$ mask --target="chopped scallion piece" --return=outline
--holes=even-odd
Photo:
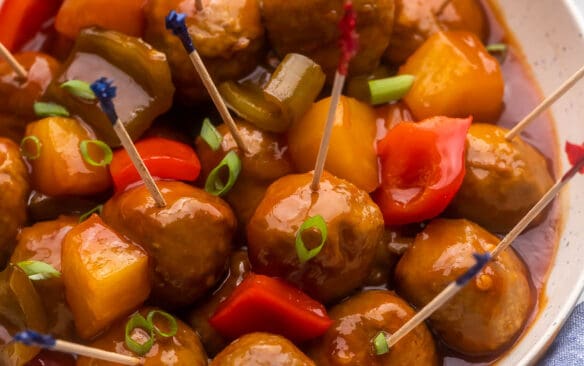
[[[380,356],[381,355],[387,354],[389,351],[389,347],[387,341],[387,333],[383,331],[380,331],[373,340],[373,347],[376,355]]]
[[[30,280],[38,281],[39,280],[44,280],[52,278],[59,278],[62,274],[54,268],[54,267],[47,263],[40,261],[28,260],[30,261],[24,261],[17,263],[17,266],[21,268],[26,274]]]
[[[60,87],[66,90],[71,94],[77,97],[88,100],[95,100],[96,98],[95,94],[91,89],[89,83],[79,80],[69,80],[69,81],[62,83]]]
[[[150,351],[153,346],[154,342],[154,332],[152,323],[148,321],[139,313],[135,313],[128,321],[125,328],[125,344],[128,349],[140,356],[144,356]],[[143,343],[139,343],[132,338],[132,334],[134,330],[140,328],[147,332],[149,337],[147,341]]]
[[[318,255],[324,246],[328,235],[328,231],[326,223],[324,219],[320,214],[315,216],[311,217],[304,222],[299,229],[296,234],[295,246],[298,258],[299,258],[301,263],[305,263],[313,258]],[[316,228],[320,233],[321,237],[321,241],[320,245],[310,250],[307,249],[302,236],[305,231],[312,228]]]
[[[96,213],[101,214],[101,213],[103,209],[103,205],[100,204],[89,211],[81,215],[79,219],[79,223],[80,223],[88,219],[92,214]]]
[[[80,144],[80,150],[84,161],[93,166],[98,167],[103,167],[111,163],[113,158],[113,153],[111,149],[107,144],[102,141],[98,140],[83,140]],[[91,156],[89,152],[89,145],[94,145],[103,151],[103,156],[102,160],[98,162],[94,160]]]
[[[41,154],[41,150],[42,144],[37,136],[31,135],[23,138],[20,144],[20,151],[22,156],[29,160],[35,160],[39,158]],[[33,142],[35,150],[34,154],[30,153],[28,147],[27,149],[28,142]]]
[[[407,94],[413,85],[415,78],[413,75],[401,75],[388,78],[370,81],[369,86],[371,98],[371,102],[373,105],[377,105],[399,100]]]
[[[212,124],[207,117],[203,122],[203,123],[200,135],[203,140],[208,144],[213,151],[217,151],[222,143],[222,136]]]
[[[491,53],[502,53],[507,51],[507,45],[503,43],[498,43],[494,44],[491,44],[487,46],[486,45],[486,50]]]
[[[162,337],[167,338],[172,337],[176,335],[178,330],[178,325],[176,320],[171,314],[159,310],[155,310],[148,313],[147,317],[147,321],[151,324],[155,332]],[[164,332],[154,324],[154,316],[158,315],[166,319],[168,323],[169,330],[168,332]]]
[[[35,114],[39,117],[49,117],[53,116],[68,117],[69,113],[66,108],[62,106],[54,103],[35,102],[33,107]]]
[[[230,151],[216,167],[212,170],[207,178],[205,185],[205,190],[210,193],[217,196],[222,196],[229,192],[235,183],[241,171],[241,161],[236,152]],[[228,178],[226,184],[222,180],[221,175],[224,168],[228,168]]]

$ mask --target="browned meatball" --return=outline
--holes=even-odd
[[[340,299],[363,284],[371,270],[378,242],[383,232],[384,222],[380,211],[366,192],[346,181],[325,173],[321,179],[319,192],[315,192],[310,188],[313,173],[290,175],[275,181],[269,188],[264,198],[256,210],[247,227],[249,255],[254,272],[285,278],[316,299],[325,303]],[[307,219],[321,214],[327,225],[328,237],[320,253],[309,261],[303,264],[299,260],[295,247],[296,232]],[[307,247],[313,241],[307,241]]]
[[[196,141],[196,149],[201,162],[202,171],[201,175],[203,179],[216,167],[229,151],[237,151],[242,161],[242,171],[237,181],[229,193],[225,196],[225,200],[231,205],[240,223],[245,226],[263,197],[269,185],[277,179],[293,172],[292,164],[285,144],[281,136],[260,130],[249,123],[238,121],[237,125],[240,133],[249,150],[246,154],[241,152],[228,129],[224,123],[216,128],[223,137],[220,149],[214,152],[203,139],[198,137]]]
[[[202,0],[203,11],[196,11],[195,0],[150,0],[146,8],[147,27],[145,33],[145,39],[156,48],[166,53],[171,67],[178,98],[181,102],[190,103],[207,99],[207,94],[185,51],[178,38],[165,28],[165,18],[171,9],[186,13],[189,32],[213,79],[217,82],[237,79],[252,71],[260,62],[264,54],[264,31],[261,21],[258,0]]]
[[[215,312],[219,304],[229,297],[237,286],[242,282],[244,278],[251,270],[247,252],[243,250],[238,250],[231,255],[228,276],[217,290],[201,304],[200,304],[189,314],[188,321],[193,328],[200,336],[204,346],[211,357],[223,349],[229,343],[209,324],[209,319]]]
[[[399,227],[392,228],[386,227],[382,236],[377,245],[376,253],[373,266],[365,284],[367,286],[382,286],[387,285],[397,263],[399,258],[412,243],[415,235],[411,235],[408,231],[403,228]]]
[[[152,281],[152,297],[155,302],[172,307],[190,304],[202,296],[219,281],[226,268],[231,248],[231,242],[236,226],[235,218],[229,206],[219,198],[211,195],[204,191],[179,182],[157,182],[168,206],[162,208],[157,206],[144,185],[140,186],[119,194],[105,204],[102,215],[105,222],[116,230],[142,246],[149,253]]]
[[[28,170],[20,155],[19,146],[7,138],[0,137],[0,268],[3,268],[12,251],[13,248],[16,243],[15,239],[19,229],[26,221],[27,216],[26,211],[26,201],[30,190]]]
[[[362,292],[333,307],[329,313],[334,322],[325,335],[316,341],[312,346],[309,354],[319,366],[349,365],[356,366],[362,366],[423,365],[428,366],[440,364],[433,339],[425,324],[421,324],[401,340],[385,355],[377,356],[374,352],[372,341],[382,330],[388,334],[395,332],[416,313],[406,302],[391,292],[375,290]]]
[[[539,152],[519,138],[515,138],[511,143],[504,138],[508,130],[489,124],[476,123],[471,126],[467,136],[466,168],[467,172],[461,187],[450,206],[448,212],[450,216],[455,217],[466,218],[475,222],[493,232],[509,232],[554,183],[547,166],[546,160]]]
[[[433,34],[440,31],[459,30],[469,31],[475,34],[483,41],[487,41],[489,33],[489,26],[486,14],[479,0],[396,0],[396,8],[394,28],[390,43],[385,55],[385,59],[394,64],[402,64],[420,46]]]
[[[266,333],[250,333],[236,340],[215,357],[209,366],[315,366],[314,362],[304,354],[292,343],[283,337]]]
[[[432,315],[429,323],[446,345],[459,352],[474,356],[485,356],[500,351],[514,341],[524,326],[533,309],[534,293],[525,265],[512,249],[508,248],[486,266],[464,289]],[[473,253],[482,253],[492,250],[500,242],[497,238],[477,225],[465,220],[450,220],[440,219],[432,222],[416,238],[413,244],[404,255],[396,268],[395,279],[398,291],[406,299],[417,307],[422,307],[432,300],[443,289],[475,264]]]
[[[338,45],[339,32],[338,24],[343,15],[343,8],[344,0],[263,0],[262,7],[262,13],[270,41],[277,53],[282,57],[289,53],[299,53],[311,58],[322,67],[329,78],[333,76],[338,64],[340,51]],[[359,52],[350,64],[350,72],[353,76],[372,73],[379,64],[381,57],[389,43],[394,21],[394,0],[354,0],[353,2],[357,17],[357,31],[360,43]]]

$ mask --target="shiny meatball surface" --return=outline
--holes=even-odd
[[[452,299],[434,313],[430,319],[430,324],[447,346],[461,353],[474,356],[485,356],[500,351],[514,341],[524,326],[533,309],[535,295],[525,265],[512,249],[508,248],[492,261]],[[422,307],[432,300],[443,289],[475,264],[473,253],[482,253],[492,250],[499,243],[499,239],[477,225],[466,220],[451,220],[439,219],[431,222],[416,238],[413,244],[402,257],[396,269],[395,280],[398,293],[417,307]]]
[[[383,232],[384,224],[380,210],[372,201],[367,193],[348,182],[325,173],[321,179],[319,192],[315,192],[311,190],[312,173],[297,175],[289,175],[274,182],[269,188],[264,198],[256,210],[247,227],[247,234],[250,259],[254,272],[285,278],[314,298],[325,303],[340,299],[363,284],[372,267],[377,245]],[[316,215],[321,215],[327,224],[328,238],[319,254],[304,264],[300,263],[295,247],[296,233],[305,220]],[[308,245],[314,240],[306,240]]]

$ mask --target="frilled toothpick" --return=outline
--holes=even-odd
[[[13,341],[29,346],[34,346],[64,353],[73,354],[125,365],[139,365],[143,364],[142,359],[107,351],[70,342],[56,339],[49,335],[39,333],[31,330],[27,330],[16,334],[13,338]]]
[[[116,88],[106,78],[102,78],[92,83],[91,88],[99,101],[103,111],[111,122],[115,131],[123,146],[126,150],[135,167],[140,175],[150,193],[159,207],[165,207],[166,203],[152,176],[145,165],[134,144],[123,124],[119,119],[113,103],[113,99],[116,95]]]
[[[166,28],[171,31],[180,39],[205,87],[222,118],[223,122],[227,125],[235,141],[240,149],[245,152],[249,151],[246,147],[239,131],[223,99],[195,47],[186,25],[186,15],[172,10],[166,18]]]
[[[465,285],[481,271],[492,258],[495,258],[511,244],[543,210],[555,197],[566,184],[579,172],[584,174],[584,145],[578,145],[566,143],[566,152],[570,161],[573,165],[569,171],[552,186],[547,192],[519,222],[500,242],[490,253],[480,254],[473,254],[476,260],[476,264],[454,282],[449,285],[413,317],[394,333],[386,337],[388,349],[392,347],[411,331],[431,316],[437,310],[456,295]]]
[[[335,75],[332,91],[331,101],[323,135],[316,161],[311,189],[318,192],[320,185],[320,179],[323,173],[326,160],[336,113],[347,75],[350,61],[356,54],[358,50],[358,36],[356,32],[356,15],[351,1],[346,1],[344,5],[344,14],[339,24],[340,33],[341,33],[339,41],[341,52],[338,68]]]
[[[5,59],[19,77],[25,80],[28,78],[28,73],[24,67],[19,63],[8,49],[0,42],[0,56]]]

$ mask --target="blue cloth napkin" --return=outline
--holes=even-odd
[[[584,365],[584,303],[580,303],[575,309],[569,318],[558,336],[545,355],[538,364],[538,366],[561,366]]]

